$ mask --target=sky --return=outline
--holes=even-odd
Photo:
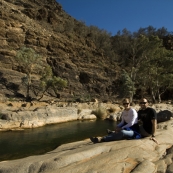
[[[160,28],[165,27],[169,32],[173,32],[173,0],[56,0],[61,4],[64,11],[76,19],[84,22],[88,26],[93,25],[105,30],[113,35],[117,34],[118,30],[122,31],[125,27],[129,31],[133,32],[138,31],[139,28],[145,28],[149,26],[152,26],[157,29]]]

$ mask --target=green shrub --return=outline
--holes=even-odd
[[[63,33],[64,31],[65,30],[63,25],[61,24],[56,24],[53,28],[54,31],[56,32]]]
[[[74,24],[74,20],[69,20],[65,22],[64,29],[66,33],[70,33],[73,32],[74,27],[75,25]]]

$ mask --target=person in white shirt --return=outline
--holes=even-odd
[[[125,98],[123,101],[124,111],[122,112],[121,121],[117,126],[114,131],[106,130],[108,131],[108,135],[100,138],[96,137],[91,137],[90,140],[94,143],[101,142],[105,142],[118,140],[127,139],[139,139],[141,137],[139,131],[138,120],[138,116],[136,110],[130,107],[130,103],[129,99]]]

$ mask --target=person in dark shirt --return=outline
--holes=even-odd
[[[140,105],[141,109],[138,112],[138,121],[140,129],[140,132],[143,137],[149,137],[151,136],[150,140],[151,139],[157,143],[158,143],[156,139],[155,140],[155,135],[157,127],[157,116],[156,112],[153,108],[149,107],[148,108],[148,103],[147,99],[143,98],[140,101]]]

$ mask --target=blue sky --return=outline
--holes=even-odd
[[[140,27],[144,28],[149,26],[153,26],[157,29],[163,27],[167,28],[169,32],[173,31],[173,0],[56,0],[63,6],[63,10],[73,17],[78,20],[84,21],[86,25],[93,25],[105,30],[115,35],[119,29],[121,32],[125,28],[132,32],[137,31]]]

